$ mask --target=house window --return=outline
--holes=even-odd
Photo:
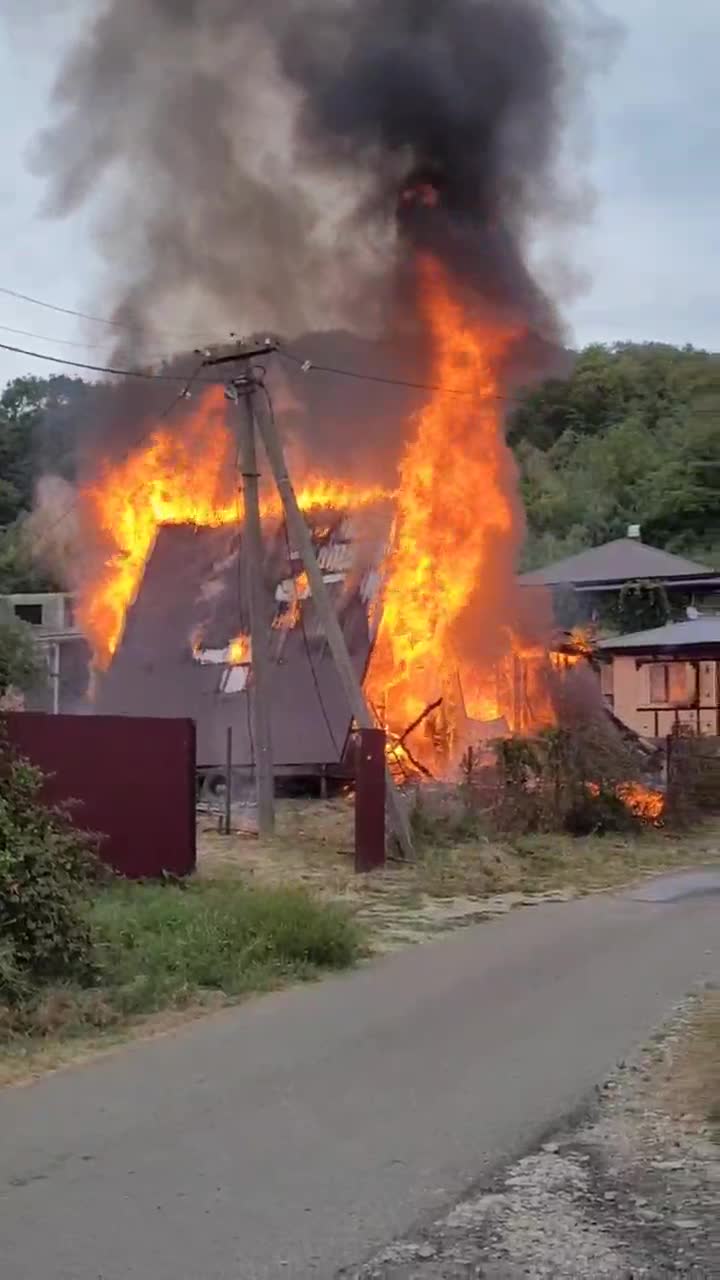
[[[43,622],[43,611],[41,603],[29,603],[23,604],[19,603],[14,605],[15,616],[19,619],[29,624],[37,626],[41,626]]]
[[[649,670],[650,702],[654,704],[686,705],[692,701],[694,694],[691,686],[690,673],[686,663],[671,663],[669,664],[651,664]]]
[[[668,666],[663,664],[653,664],[649,668],[650,702],[654,704],[661,703],[667,703],[669,700],[669,687]]]

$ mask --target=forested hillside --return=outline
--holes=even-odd
[[[520,465],[529,532],[525,555],[526,568],[535,567],[625,533],[629,523],[641,524],[644,541],[720,565],[720,356],[656,343],[589,347],[580,353],[567,381],[547,381],[528,394],[509,422],[509,439]]]
[[[720,566],[720,356],[656,343],[588,347],[578,355],[568,380],[548,380],[526,394],[508,422],[508,437],[518,460],[529,526],[524,565],[533,567],[625,533],[628,523],[640,523],[644,540]],[[46,575],[30,563],[18,535],[24,514],[31,509],[36,478],[48,470],[72,480],[74,448],[79,424],[97,420],[105,390],[74,377],[14,379],[0,396],[0,593],[52,585]]]

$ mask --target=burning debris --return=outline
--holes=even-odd
[[[638,782],[627,781],[619,783],[614,787],[613,792],[630,813],[646,824],[656,826],[661,826],[665,809],[665,797],[662,792],[649,788]],[[586,787],[589,795],[593,798],[600,798],[602,791],[600,784],[593,782],[587,782]]]

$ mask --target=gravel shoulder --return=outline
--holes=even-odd
[[[720,991],[700,991],[680,1006],[635,1057],[623,1065],[600,1087],[594,1114],[513,1164],[423,1233],[389,1247],[353,1276],[353,1280],[459,1280],[474,1276],[494,1280],[654,1280],[678,1276],[707,1280],[720,1276]]]

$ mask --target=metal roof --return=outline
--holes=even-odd
[[[631,580],[660,579],[664,581],[701,576],[715,577],[716,570],[643,543],[637,539],[625,537],[603,544],[520,576],[519,581],[524,585],[573,586],[579,584],[620,584]]]
[[[237,530],[172,526],[161,528],[136,600],[128,614],[124,635],[111,667],[98,683],[95,710],[103,713],[190,717],[196,721],[198,764],[217,766],[224,760],[226,729],[232,725],[234,764],[249,766],[253,757],[249,700],[253,695],[253,683],[242,678],[243,670],[193,656],[193,639],[201,635],[204,654],[223,651],[234,636],[249,631],[241,550]],[[294,555],[289,557],[284,534],[266,538],[264,572],[272,667],[271,718],[274,764],[279,768],[302,772],[302,768],[340,762],[351,723],[351,714],[312,599],[306,596],[299,604],[304,625],[286,629],[277,625],[288,605],[277,599],[277,589],[299,566]],[[348,648],[359,677],[363,677],[370,652],[371,640],[362,580],[350,591],[340,575],[327,574],[328,590],[334,598]],[[340,528],[316,541],[316,552],[334,564],[342,559]]]
[[[720,648],[720,614],[669,624],[661,627],[611,638],[599,642],[598,648],[607,652],[638,651],[656,652],[663,650],[677,651],[687,649]]]

